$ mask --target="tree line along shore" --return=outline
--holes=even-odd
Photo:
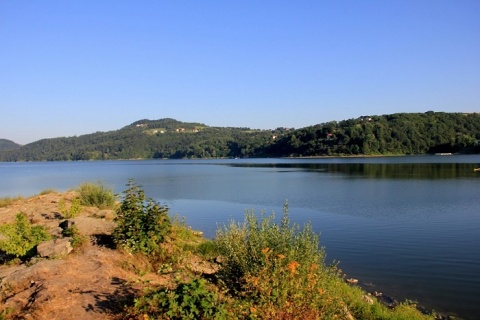
[[[394,155],[474,153],[480,153],[480,113],[449,113],[429,111],[425,113],[403,113],[375,116],[365,116],[354,119],[327,122],[299,129],[281,127],[271,130],[225,127],[213,127],[200,123],[188,123],[172,119],[148,120],[140,120],[118,130],[88,134],[79,136],[44,139],[22,146],[4,139],[0,143],[0,161],[66,161],[89,160],[138,159],[197,159],[263,157],[298,157]]]

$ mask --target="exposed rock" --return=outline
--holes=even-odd
[[[71,238],[63,238],[59,239],[51,240],[40,243],[37,247],[37,253],[42,257],[47,257],[51,258],[56,257],[60,257],[68,255],[73,249],[70,242]]]
[[[113,220],[114,219],[116,215],[114,210],[103,209],[105,210],[100,210],[95,213],[94,216],[100,218],[109,220]]]
[[[219,266],[216,264],[205,261],[199,258],[196,258],[192,257],[190,262],[189,264],[189,268],[194,272],[199,274],[210,275],[214,274],[219,271]]]
[[[347,281],[346,282],[350,284],[356,284],[358,283],[358,279],[350,278],[345,280]]]
[[[374,302],[373,298],[369,295],[363,295],[363,300],[365,300],[368,304],[373,305],[374,303]]]
[[[89,217],[80,216],[73,219],[75,225],[78,229],[79,233],[83,235],[89,236],[101,234],[111,234],[116,224],[112,221],[101,219]]]

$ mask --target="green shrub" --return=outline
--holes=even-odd
[[[87,243],[88,239],[87,237],[81,234],[80,233],[77,226],[76,225],[72,225],[72,226],[62,231],[62,235],[65,237],[70,237],[72,238],[71,243],[72,247],[75,248],[81,247],[83,245]]]
[[[195,279],[187,283],[179,284],[174,290],[164,289],[153,292],[135,300],[134,313],[146,315],[159,319],[225,319],[227,314],[225,306],[220,300],[218,293],[207,288],[207,282],[203,279]]]
[[[101,183],[93,183],[87,182],[79,185],[80,200],[82,205],[89,206],[93,206],[97,207],[101,209],[113,208],[115,204],[115,197],[114,192],[110,189],[106,187]]]
[[[41,242],[49,239],[51,237],[44,228],[40,226],[32,226],[25,214],[21,213],[17,214],[15,223],[2,225],[0,227],[0,234],[2,235],[0,238],[0,250],[10,255],[20,258],[27,257],[33,255],[35,247]]]
[[[59,209],[63,216],[68,219],[68,218],[72,218],[76,216],[81,212],[82,208],[79,198],[74,198],[68,208],[67,207],[64,199],[59,200]]]
[[[141,252],[147,254],[155,253],[160,249],[159,244],[165,240],[166,236],[170,233],[171,225],[168,213],[168,208],[159,204],[152,199],[146,199],[143,190],[131,180],[127,183],[128,188],[124,193],[124,198],[120,207],[117,211],[117,215],[116,219],[117,225],[113,232],[114,239],[117,246],[122,247],[132,252]]]

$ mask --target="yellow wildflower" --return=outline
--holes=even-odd
[[[291,262],[287,265],[287,269],[293,274],[295,274],[297,270],[297,269],[300,265],[297,261],[293,261]]]
[[[317,270],[319,267],[319,265],[315,263],[312,263],[310,267],[310,270],[313,271]]]

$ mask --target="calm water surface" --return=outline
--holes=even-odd
[[[340,267],[348,276],[357,278],[368,290],[387,292],[402,300],[406,298],[419,301],[428,308],[451,313],[466,319],[478,319],[480,314],[480,199],[479,195],[480,173],[472,170],[480,165],[480,156],[440,156],[361,158],[301,159],[198,160],[12,163],[0,163],[0,196],[34,195],[47,188],[54,188],[61,191],[73,188],[85,181],[102,181],[120,194],[131,177],[145,189],[146,195],[169,206],[171,213],[186,217],[189,225],[204,232],[207,237],[214,237],[216,228],[232,219],[243,221],[244,210],[275,212],[280,216],[283,204],[288,200],[291,220],[300,223],[310,221],[321,234],[321,244],[327,247],[328,259],[340,261]]]

